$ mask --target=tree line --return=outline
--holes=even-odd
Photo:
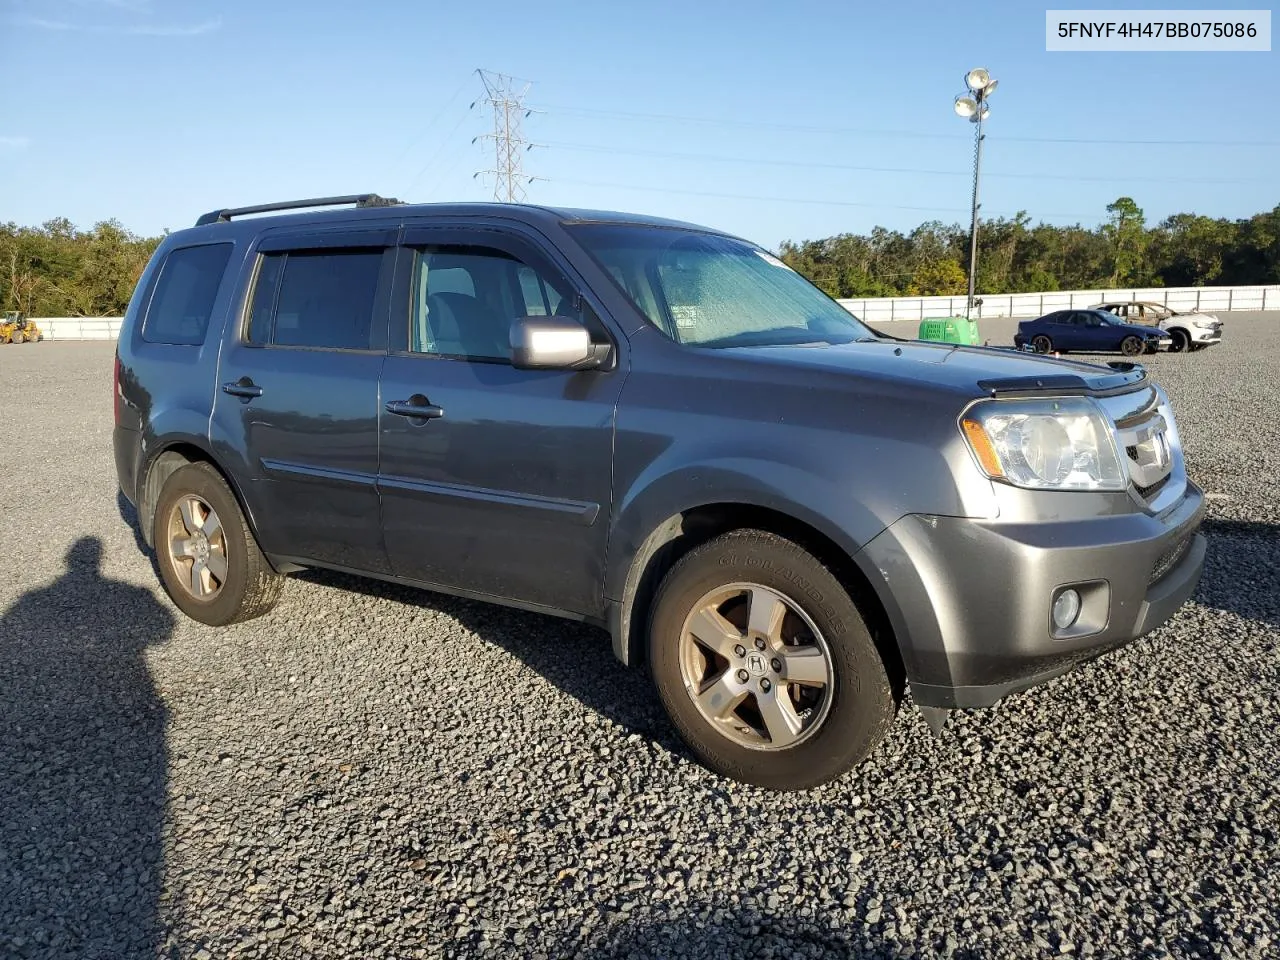
[[[1247,219],[1232,220],[1185,213],[1175,214],[1149,227],[1142,209],[1130,197],[1121,197],[1107,207],[1108,219],[1098,227],[1033,225],[1025,213],[980,223],[977,286],[978,293],[1006,293],[1105,288],[1266,284],[1280,282],[1280,206]],[[819,240],[782,243],[781,258],[834,297],[949,295],[966,294],[970,241],[968,226],[930,221],[905,234],[876,227],[869,235],[844,234]]]
[[[1096,228],[1033,224],[1025,213],[980,224],[977,287],[979,294],[1120,287],[1242,285],[1280,283],[1280,206],[1247,219],[1233,220],[1177,213],[1148,228],[1142,209],[1128,196],[1107,206],[1108,219]],[[123,314],[135,284],[162,237],[139,237],[112,219],[82,231],[63,217],[35,227],[0,224],[0,311],[17,310],[29,316],[118,316]],[[930,221],[905,234],[877,227],[868,235],[843,234],[823,239],[781,244],[782,259],[834,297],[965,294],[967,287],[969,234],[967,226]]]
[[[20,227],[13,223],[0,224],[0,312],[16,310],[28,316],[122,316],[137,281],[161,238],[137,237],[115,221],[100,222],[90,230],[78,230],[67,218],[57,218],[37,227]]]

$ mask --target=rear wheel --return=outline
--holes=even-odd
[[[23,333],[19,331],[15,331],[11,337],[11,342],[15,344],[20,344],[24,342],[25,338]]]
[[[284,579],[272,569],[261,552],[232,493],[218,472],[207,463],[194,463],[177,469],[165,482],[158,499],[153,524],[153,541],[157,549],[161,579],[170,597],[185,614],[202,623],[219,626],[250,619],[266,613],[276,604]]]
[[[649,637],[650,662],[659,696],[683,740],[703,765],[724,776],[772,789],[805,789],[839,777],[867,756],[882,739],[894,715],[895,699],[889,675],[856,605],[828,569],[795,543],[761,531],[739,529],[693,549],[666,575],[655,602]]]
[[[1172,341],[1168,349],[1171,352],[1185,352],[1191,347],[1190,337],[1186,331],[1179,329],[1172,329],[1170,333]]]
[[[1144,345],[1141,339],[1136,336],[1127,336],[1122,341],[1120,345],[1120,351],[1126,356],[1136,356],[1141,354],[1144,349]]]
[[[1032,340],[1032,346],[1036,353],[1046,354],[1052,351],[1053,347],[1051,339],[1045,335],[1037,335]]]

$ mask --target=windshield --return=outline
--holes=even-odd
[[[635,305],[659,329],[677,342],[704,347],[848,343],[860,339],[877,339],[877,334],[773,255],[740,240],[687,230],[619,224],[589,224],[569,227],[578,242],[607,270]]]

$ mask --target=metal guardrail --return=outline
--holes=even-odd
[[[1139,300],[1159,303],[1176,310],[1189,311],[1280,310],[1280,284],[1257,286],[1105,289],[981,295],[975,318],[1034,317],[1056,310],[1088,307],[1103,302]],[[840,304],[862,319],[870,322],[919,321],[931,317],[963,316],[967,299],[963,296],[938,296],[934,297],[852,298],[838,300]]]
[[[123,318],[91,317],[33,318],[45,340],[117,340]]]

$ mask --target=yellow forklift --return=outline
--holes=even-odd
[[[0,322],[0,344],[34,342],[40,341],[43,337],[34,321],[27,318],[17,312],[7,312]]]

